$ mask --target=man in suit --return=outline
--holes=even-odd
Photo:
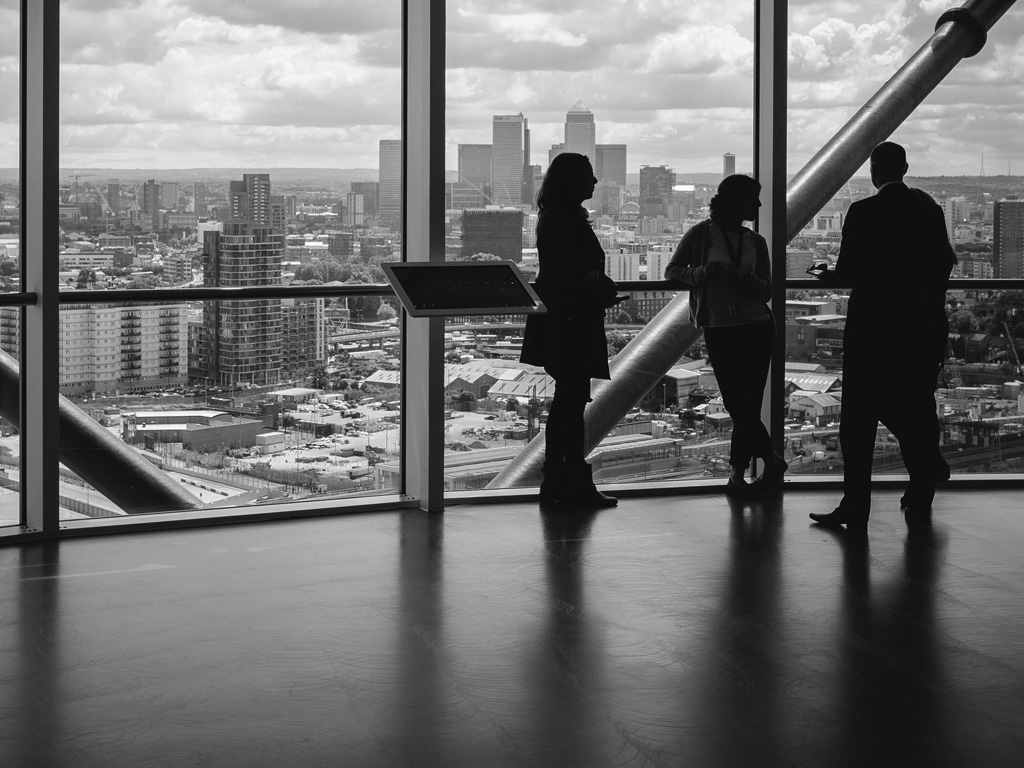
[[[908,523],[927,520],[937,484],[949,478],[949,468],[939,452],[939,425],[934,394],[946,352],[948,324],[945,308],[945,293],[956,258],[948,240],[942,210],[926,192],[908,187],[902,180],[908,169],[905,148],[891,141],[877,145],[870,157],[871,180],[878,194],[852,204],[844,222],[841,248],[834,275],[838,282],[852,284],[843,342],[843,382],[840,439],[844,462],[844,495],[838,507],[830,513],[811,513],[810,518],[823,525],[865,531],[870,512],[872,458],[879,420],[896,436],[911,481],[902,501]]]

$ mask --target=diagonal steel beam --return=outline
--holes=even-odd
[[[964,5],[941,14],[934,33],[922,47],[812,159],[787,186],[787,241],[792,239],[868,159],[871,150],[893,132],[962,59],[977,54],[985,44],[987,32],[1006,12],[1016,0],[969,0]],[[687,293],[678,294],[611,362],[611,382],[595,382],[593,394],[585,414],[587,452],[592,451],[637,402],[663,377],[699,337],[699,332],[688,321]],[[538,484],[544,449],[544,434],[539,435],[488,484],[487,488],[508,488]]]
[[[868,158],[872,149],[890,136],[913,112],[962,59],[976,55],[985,45],[988,30],[1014,5],[1016,0],[969,0],[962,6],[945,12],[939,17],[934,34],[867,102],[792,179],[787,188],[787,240],[791,240],[846,183]]]
[[[178,486],[171,478],[113,435],[65,397],[59,395],[60,444],[59,449],[60,461],[129,514],[200,509],[206,505],[188,491]],[[9,354],[0,351],[0,416],[20,430],[19,365]]]

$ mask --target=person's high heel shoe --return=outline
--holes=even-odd
[[[762,491],[779,490],[782,486],[782,479],[789,466],[783,457],[777,454],[773,454],[772,456],[765,460],[765,468],[760,478],[757,479],[754,484]]]

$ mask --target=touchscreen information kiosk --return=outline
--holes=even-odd
[[[413,317],[426,317],[455,315],[536,314],[546,312],[546,308],[513,261],[489,261],[485,262],[405,262],[380,264],[407,313]]]

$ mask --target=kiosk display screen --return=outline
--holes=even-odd
[[[541,301],[512,261],[492,261],[488,262],[386,263],[381,265],[407,312],[414,317],[457,315],[525,314],[538,314],[546,311]]]

